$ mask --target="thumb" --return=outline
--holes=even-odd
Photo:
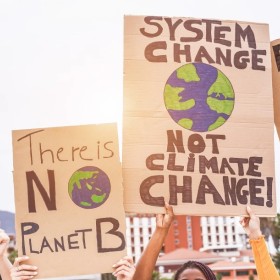
[[[254,215],[254,213],[252,209],[248,204],[246,208],[248,214],[250,217],[251,219]]]

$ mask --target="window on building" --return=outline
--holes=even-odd
[[[237,271],[236,274],[238,276],[240,276],[249,275],[249,271],[247,270],[239,270],[241,271]]]
[[[222,276],[230,276],[230,272],[228,271],[223,271],[219,272]]]

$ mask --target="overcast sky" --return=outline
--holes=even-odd
[[[1,98],[0,121],[0,175],[1,179],[0,210],[15,211],[12,172],[13,168],[12,157],[12,144],[11,131],[18,129],[86,124],[110,122],[118,122],[121,130],[123,75],[123,15],[151,15],[204,18],[227,20],[238,20],[265,23],[269,24],[271,41],[280,38],[279,19],[279,0],[264,1],[242,0],[229,1],[221,0],[217,1],[201,0],[190,1],[186,0],[136,0],[85,1],[81,0],[46,0],[22,1],[0,0],[0,90]],[[279,158],[280,152],[278,136],[275,134],[275,156],[277,188],[279,188],[279,176],[280,168]]]

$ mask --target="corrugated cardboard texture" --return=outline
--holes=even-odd
[[[25,254],[30,257],[30,263],[39,267],[39,278],[60,277],[87,274],[111,272],[113,264],[126,254],[125,247],[125,218],[123,204],[123,193],[118,146],[117,128],[116,124],[106,124],[102,125],[88,125],[13,131],[14,184],[15,190],[16,222],[17,245],[19,250],[19,255]]]
[[[125,210],[129,212],[157,213],[164,211],[163,204],[167,202],[174,206],[175,214],[204,215],[238,215],[245,214],[246,204],[251,205],[258,215],[275,216],[276,210],[274,171],[273,112],[271,61],[269,29],[268,24],[231,21],[208,20],[204,19],[134,16],[124,16],[124,102],[123,125],[123,170],[125,194]]]

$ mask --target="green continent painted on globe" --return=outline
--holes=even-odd
[[[197,132],[202,132],[211,131],[223,125],[229,118],[234,108],[235,96],[232,86],[228,78],[218,69],[210,65],[202,63],[190,63],[182,66],[174,71],[167,80],[164,90],[164,100],[167,111],[173,120],[182,127]]]
[[[106,173],[100,169],[96,167],[92,166],[86,166],[74,172],[71,177],[68,184],[68,192],[71,199],[75,204],[82,208],[89,209],[96,208],[100,206],[105,203],[109,196],[111,189],[110,181]]]

